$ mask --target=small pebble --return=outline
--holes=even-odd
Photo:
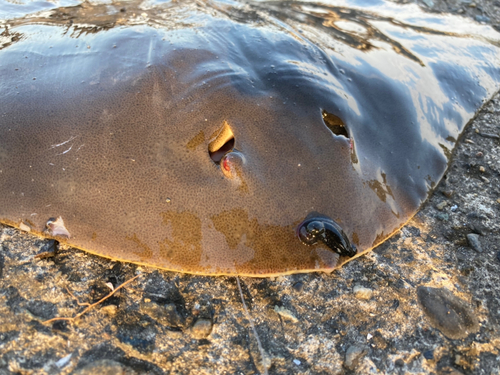
[[[480,158],[484,156],[483,152],[480,151],[476,153],[476,157]]]
[[[434,358],[434,354],[432,350],[428,350],[423,353],[424,358],[428,360],[433,360]]]
[[[208,319],[198,319],[195,323],[191,329],[191,336],[197,339],[202,339],[207,337],[211,333],[212,329],[212,321]]]
[[[362,286],[360,285],[356,285],[355,287],[354,285],[353,291],[355,295],[358,299],[362,299],[369,300],[372,296],[373,294],[373,290]]]
[[[479,239],[479,235],[474,233],[469,233],[471,234],[467,234],[467,239],[470,247],[476,251],[476,252],[481,253],[483,250],[480,243]]]
[[[292,286],[294,290],[298,291],[296,292],[300,292],[302,291],[304,287],[304,283],[300,281],[296,283]]]
[[[379,350],[383,350],[387,348],[388,344],[388,342],[381,333],[377,330],[372,337],[370,341],[370,346],[374,348]]]
[[[448,198],[451,198],[453,196],[454,192],[453,190],[446,190],[442,193]]]
[[[485,168],[482,166],[480,166],[479,169],[480,172],[485,172]]]
[[[20,231],[21,230],[29,233],[31,231],[31,227],[23,222],[21,222],[19,226]]]
[[[419,237],[421,236],[421,232],[419,228],[409,225],[404,228],[405,230],[405,234],[408,233],[407,235],[409,235],[413,237]]]
[[[364,356],[366,355],[367,351],[365,348],[359,346],[353,345],[347,349],[345,356],[345,359],[344,366],[351,370],[353,370],[357,367]]]
[[[449,209],[453,212],[457,211],[458,207],[457,205],[454,205]]]
[[[449,219],[449,215],[446,213],[439,213],[435,216],[438,217],[436,218],[442,221],[448,221]]]
[[[437,209],[439,210],[443,210],[445,206],[446,207],[448,204],[448,202],[447,201],[443,201],[439,203],[436,206]]]
[[[281,316],[286,319],[288,319],[295,323],[299,321],[298,320],[293,314],[290,310],[286,309],[286,308],[275,305],[274,307],[274,311]]]
[[[479,324],[473,310],[468,303],[460,299],[448,290],[443,288],[436,288],[420,286],[417,289],[417,295],[420,306],[430,322],[431,326],[437,329],[447,337],[451,339],[462,339],[479,330]]]
[[[490,22],[490,18],[486,16],[480,15],[476,15],[475,18],[477,22],[481,22],[488,23]]]
[[[297,359],[295,359],[293,360],[294,364],[298,365],[297,366],[301,364],[301,361]]]
[[[111,304],[109,305],[103,306],[100,310],[105,313],[105,314],[109,316],[113,316],[116,315],[117,309],[118,309],[116,305]]]
[[[70,353],[70,354],[62,358],[56,362],[55,361],[55,365],[59,368],[61,368],[67,365],[69,362],[72,356],[72,353]]]

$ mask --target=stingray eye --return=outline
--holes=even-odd
[[[346,138],[350,138],[349,135],[348,130],[341,118],[322,109],[322,116],[324,123],[333,134],[337,136],[342,136]]]
[[[216,164],[220,164],[222,159],[224,155],[231,151],[234,147],[235,142],[233,133],[227,122],[224,122],[222,128],[217,131],[212,137],[212,139],[209,144],[208,149],[210,157]]]
[[[238,177],[238,172],[245,163],[245,158],[243,154],[238,151],[234,150],[225,154],[221,161],[221,169],[223,173],[226,177],[231,178]]]
[[[346,235],[338,224],[331,219],[325,216],[319,216],[307,219],[300,224],[297,229],[297,233],[300,240],[307,245],[312,245],[320,241],[330,248],[334,252],[340,255],[351,257],[357,254],[355,245],[351,245]]]

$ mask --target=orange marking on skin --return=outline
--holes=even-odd
[[[225,157],[223,161],[223,168],[227,171],[229,172],[230,170],[230,165],[229,165],[227,157]]]

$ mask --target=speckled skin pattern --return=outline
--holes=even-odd
[[[127,10],[112,12],[108,6],[86,5],[51,10],[52,15],[11,19],[0,54],[0,221],[14,226],[27,225],[32,231],[46,236],[46,220],[61,217],[71,237],[59,239],[84,250],[110,258],[192,273],[260,276],[333,269],[344,261],[323,245],[306,246],[296,237],[296,226],[314,212],[334,218],[361,254],[384,240],[411,218],[446,169],[448,156],[464,126],[500,85],[499,50],[493,45],[500,37],[492,29],[452,18],[422,14],[400,14],[396,24],[397,5],[386,4],[375,9],[311,6],[305,10],[299,2],[282,6],[253,4],[246,8],[221,4],[210,9],[195,4],[169,5],[135,9],[139,4],[127,3]],[[234,149],[227,155],[229,174],[209,157],[209,146],[226,125],[234,135]],[[340,117],[347,127],[348,137],[333,134],[322,119],[324,111]]]

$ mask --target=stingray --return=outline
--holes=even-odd
[[[500,35],[490,28],[458,17],[423,13],[418,7],[381,2],[367,4],[354,0],[333,3],[285,2],[147,2],[83,3],[65,8],[46,2],[37,9],[15,4],[2,5],[0,71],[0,222],[109,258],[192,274],[265,276],[314,271],[330,271],[385,241],[413,216],[445,173],[450,154],[466,124],[500,87]]]

